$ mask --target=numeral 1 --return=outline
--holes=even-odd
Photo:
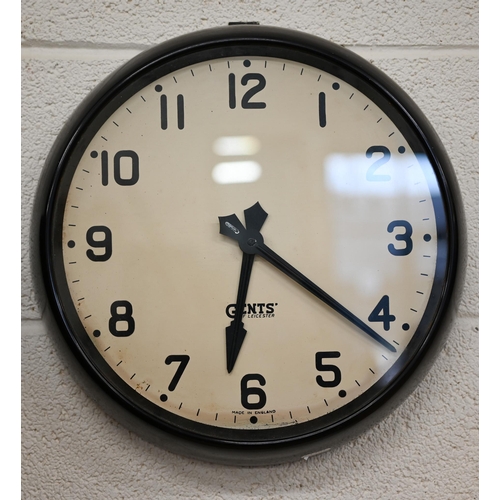
[[[319,123],[320,127],[324,128],[326,125],[326,95],[324,92],[320,92],[318,97],[319,117]]]

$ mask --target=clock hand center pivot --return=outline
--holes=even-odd
[[[245,216],[246,228],[241,222],[238,217],[234,214],[227,216],[219,217],[220,233],[238,242],[240,248],[244,253],[251,254],[256,254],[258,246],[264,243],[264,239],[260,232],[260,230],[266,219],[268,214],[262,208],[258,202],[244,211]]]

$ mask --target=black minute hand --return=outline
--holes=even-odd
[[[287,262],[262,242],[255,245],[256,249],[256,254],[262,257],[314,295],[375,340],[392,352],[396,351],[395,347],[393,346],[365,323],[325,292],[319,287]]]
[[[259,255],[333,309],[379,343],[392,352],[396,351],[395,347],[387,341],[360,319],[343,306],[337,301],[282,258],[266,245],[264,244],[264,240],[258,229],[245,230],[242,226],[235,214],[226,218],[221,218],[221,233],[238,241],[241,250],[245,253]],[[265,213],[258,203],[249,210],[257,208]],[[222,229],[223,219],[226,223],[224,232]],[[241,227],[243,231],[239,229]]]

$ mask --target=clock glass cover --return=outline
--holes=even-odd
[[[204,40],[151,51],[117,73],[82,107],[52,155],[50,192],[44,229],[45,276],[59,322],[80,360],[114,398],[153,427],[197,443],[248,448],[294,445],[337,430],[373,411],[405,380],[432,338],[449,299],[457,251],[447,159],[435,153],[435,137],[423,134],[413,114],[394,97],[398,93],[368,78],[352,55],[328,56],[312,49],[315,42],[290,43],[290,37],[270,44],[254,33],[261,28],[234,26]],[[236,31],[254,34],[241,42]]]

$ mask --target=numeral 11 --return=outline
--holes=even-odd
[[[160,122],[162,130],[167,130],[168,126],[168,106],[167,95],[161,93],[160,98]],[[184,96],[180,93],[177,97],[177,126],[180,130],[184,129]]]

